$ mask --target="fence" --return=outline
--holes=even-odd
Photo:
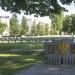
[[[75,58],[71,57],[57,57],[59,58],[55,57],[51,58],[53,57],[49,58],[48,57],[47,63],[50,64],[75,64]]]
[[[57,40],[53,40],[50,42],[46,42],[45,45],[45,54],[47,58],[47,63],[50,64],[75,64],[75,43],[74,39],[69,39],[71,38],[67,39],[69,38],[65,38],[61,39],[58,40],[56,39]],[[63,52],[62,53],[62,51],[63,51]]]

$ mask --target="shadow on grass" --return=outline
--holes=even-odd
[[[0,43],[0,74],[3,75],[13,75],[13,73],[14,73],[21,70],[26,68],[26,69],[36,63],[40,61],[42,61],[42,55],[38,55],[40,54],[35,50],[39,49],[43,49],[44,48],[44,44],[42,43]],[[16,49],[21,50],[19,51],[12,51],[14,50]],[[20,51],[22,50],[24,50],[24,51]],[[34,49],[34,53],[33,51]]]
[[[41,55],[39,56],[39,55],[16,55],[15,53],[13,57],[11,53],[10,56],[9,56],[6,54],[5,56],[0,56],[0,73],[2,73],[1,75],[13,75],[15,72],[22,70],[22,69],[26,69],[34,64],[40,61],[42,61],[42,58],[43,56]],[[7,55],[7,56],[6,55]],[[6,56],[6,57],[5,57]]]

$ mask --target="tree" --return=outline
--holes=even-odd
[[[37,16],[39,15],[42,16],[49,16],[53,22],[53,18],[52,14],[60,14],[62,10],[66,11],[66,9],[65,8],[61,6],[59,2],[61,2],[64,6],[64,4],[69,5],[74,1],[75,2],[74,0],[58,0],[60,1],[56,0],[0,0],[0,5],[3,10],[8,11],[19,13],[21,13],[22,10],[24,13],[24,14],[28,14],[26,15],[31,14],[29,15],[34,14]]]
[[[44,23],[39,22],[36,27],[36,33],[41,36],[44,35],[45,35],[45,28],[43,24]]]
[[[5,24],[0,21],[0,33],[3,33],[7,26],[6,24]]]
[[[66,16],[63,22],[63,24],[62,31],[70,33],[71,32],[72,20],[71,16]]]
[[[0,5],[2,9],[7,11],[16,12],[20,13],[21,11],[21,10],[25,12],[25,14],[37,14],[38,15],[39,14],[41,16],[51,16],[51,13],[56,13],[56,14],[61,12],[61,10],[65,10],[65,8],[60,5],[58,0],[0,0]],[[59,1],[63,4],[67,4],[68,5],[72,3],[72,1],[75,1],[73,0],[61,0]]]
[[[45,24],[45,35],[51,34],[50,33],[50,29],[49,24]]]
[[[34,21],[31,27],[31,33],[32,35],[36,35],[36,22]]]
[[[39,36],[45,35],[45,25],[44,27],[43,23],[40,22],[36,24],[36,22],[34,21],[32,26],[31,29],[31,34],[34,35],[41,35]]]
[[[70,32],[75,33],[75,14],[72,14],[71,16],[71,20],[72,26],[71,24]]]
[[[55,26],[52,22],[51,25],[50,34],[53,35],[57,35],[56,28],[55,30]]]
[[[22,20],[20,27],[20,35],[27,34],[29,32],[29,28],[27,24],[27,20],[23,15]]]
[[[61,14],[53,14],[53,23],[55,30],[57,33],[57,34],[61,33],[62,29],[62,27],[64,19],[64,13],[62,11]]]
[[[73,33],[74,35],[75,31],[75,14],[70,15],[69,17],[69,15],[65,17],[63,24],[63,28],[62,29],[64,32]]]
[[[15,12],[10,20],[10,35],[14,35],[13,36],[19,35],[19,24],[17,18],[17,14],[16,16]]]

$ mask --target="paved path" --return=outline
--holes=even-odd
[[[26,70],[20,71],[20,72],[13,75],[75,75],[75,65],[69,65],[71,66],[67,65],[62,65],[58,66],[57,64],[57,66],[53,66],[44,64],[40,63],[42,64],[37,64],[30,68]]]

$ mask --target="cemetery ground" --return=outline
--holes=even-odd
[[[41,61],[43,57],[43,55],[40,55],[40,50],[41,52],[44,47],[43,43],[38,43],[34,42],[33,44],[33,42],[25,43],[20,43],[16,42],[18,43],[0,43],[0,75],[12,75],[17,72],[22,71],[20,70],[26,69],[37,63]]]
[[[0,41],[0,75],[75,75],[75,66],[73,65],[50,65],[42,63],[40,62],[43,61],[45,58],[42,52],[43,52],[44,48],[44,42],[45,38],[38,38],[36,41],[36,38],[34,38],[31,40],[25,39],[24,41],[20,40],[21,41],[10,40],[10,41],[8,40],[12,38],[10,38],[3,40],[4,39],[3,37]],[[52,39],[51,37],[50,39]]]

